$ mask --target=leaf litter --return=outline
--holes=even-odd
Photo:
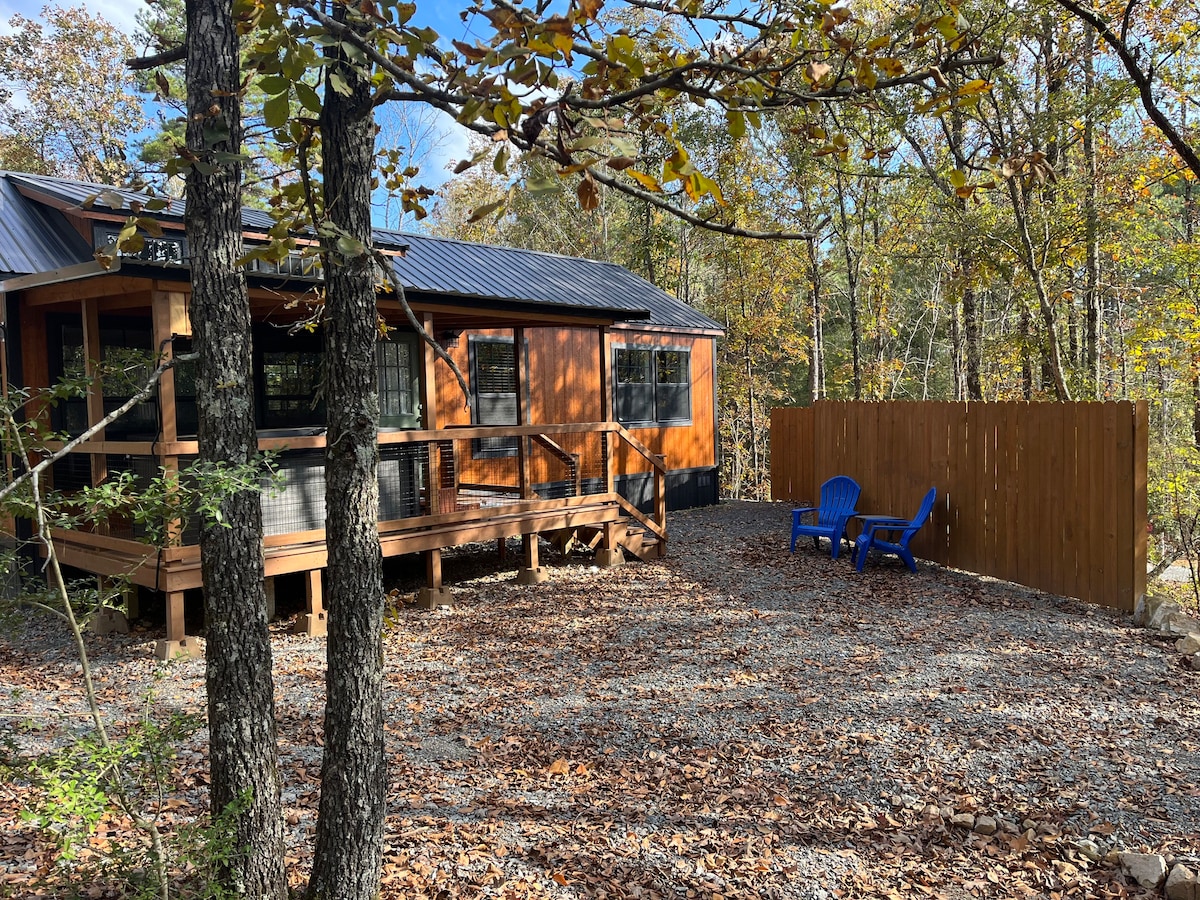
[[[672,515],[669,558],[601,572],[586,559],[559,560],[547,584],[518,587],[489,550],[447,556],[446,573],[458,603],[452,612],[398,608],[386,633],[386,734],[390,771],[383,898],[651,898],[1137,897],[1140,890],[1115,865],[1116,849],[1150,850],[1193,866],[1200,858],[1200,675],[1180,668],[1170,647],[1133,628],[1126,616],[927,564],[915,575],[885,559],[861,573],[802,542],[793,556],[786,549],[788,510],[780,504],[728,503]],[[289,875],[298,888],[308,874],[319,791],[325,641],[287,634],[284,622],[273,634]],[[28,619],[18,635],[0,638],[0,725],[16,759],[63,742],[87,727],[68,641],[45,619]],[[146,657],[155,635],[89,637],[104,705],[119,723],[135,721],[151,688],[158,706],[203,715],[203,660],[159,664]],[[0,895],[29,896],[60,893],[71,879],[44,839],[19,819],[31,789],[18,781],[0,786]],[[179,822],[206,814],[206,734],[202,729],[178,751],[167,815]],[[97,840],[120,840],[122,823],[110,822]]]

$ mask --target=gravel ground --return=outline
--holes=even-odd
[[[448,555],[444,570],[458,602],[454,610],[423,611],[397,604],[386,638],[387,744],[391,768],[384,897],[625,897],[1064,896],[1137,895],[1107,852],[1143,848],[1192,864],[1200,851],[1200,675],[1183,670],[1170,646],[1131,626],[1128,617],[928,564],[913,576],[894,560],[875,561],[861,574],[806,542],[787,554],[788,509],[778,504],[728,503],[671,515],[670,558],[601,572],[585,560],[550,561],[551,582],[522,588],[487,550]],[[77,693],[78,666],[62,633],[44,619],[26,620],[0,642],[0,730],[21,758],[64,741],[87,725]],[[297,885],[307,873],[319,783],[325,641],[288,635],[282,622],[273,640],[291,872]],[[148,691],[155,711],[204,712],[202,660],[159,665],[147,657],[156,633],[89,639],[102,700],[118,725],[143,715]],[[0,810],[0,885],[17,895],[48,867],[40,839],[12,815],[34,795],[14,778]],[[204,729],[179,747],[177,809],[196,811],[204,803]],[[952,815],[995,818],[997,834],[975,832]],[[415,587],[402,577],[394,600]]]

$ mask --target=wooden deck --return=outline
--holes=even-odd
[[[384,557],[423,552],[427,563],[426,603],[449,602],[441,581],[440,553],[445,547],[522,536],[524,560],[519,578],[535,581],[545,577],[538,563],[538,535],[553,536],[561,546],[580,534],[603,565],[619,564],[627,553],[645,559],[662,555],[666,549],[665,461],[616,422],[571,424],[461,427],[381,433],[380,510],[403,513],[378,522],[380,545]],[[266,577],[308,572],[308,614],[301,625],[311,633],[320,633],[325,625],[319,573],[328,564],[323,519],[323,435],[262,436],[259,449],[273,451],[289,485],[277,497],[264,492],[264,569]],[[105,530],[55,530],[55,544],[63,564],[166,593],[169,635],[160,656],[189,649],[183,626],[183,592],[203,586],[197,532],[178,523],[168,531],[176,536],[171,545],[160,548],[138,540],[131,525],[112,522]],[[154,445],[131,442],[91,441],[76,449],[111,471],[114,458],[138,462],[143,472],[174,465],[186,477],[185,461],[199,452],[195,441],[179,440]],[[615,490],[616,478],[633,474],[647,474],[653,479],[653,509],[644,513]]]

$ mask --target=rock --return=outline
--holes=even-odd
[[[1140,886],[1144,888],[1153,889],[1162,884],[1167,874],[1166,864],[1162,855],[1131,852],[1120,852],[1118,856],[1118,861],[1122,869]]]
[[[1197,653],[1184,658],[1184,662],[1187,667],[1193,671],[1200,671],[1200,653]]]
[[[969,813],[959,813],[952,816],[950,820],[951,824],[957,826],[966,828],[970,830],[974,828],[976,820],[974,815]]]
[[[999,822],[1000,829],[1007,834],[1020,834],[1020,828],[1016,823],[1009,820],[1001,819]]]
[[[1184,637],[1193,632],[1200,632],[1200,621],[1181,612],[1170,614],[1161,627],[1161,633],[1166,636],[1177,637]]]
[[[953,807],[945,805],[940,808],[940,813],[943,819],[949,819],[955,815],[955,811]]]
[[[989,816],[978,816],[975,822],[973,830],[977,833],[988,836],[995,834],[998,828],[998,824],[996,820]]]
[[[1200,633],[1192,632],[1177,640],[1176,645],[1176,650],[1181,653],[1188,656],[1200,653]]]
[[[1103,858],[1104,854],[1099,845],[1094,841],[1090,839],[1083,839],[1074,844],[1075,848],[1080,855],[1092,861],[1099,861]]]
[[[1165,884],[1165,894],[1168,900],[1195,900],[1197,888],[1197,875],[1182,864],[1176,864],[1171,870]]]
[[[1161,627],[1170,614],[1182,612],[1179,604],[1164,597],[1156,596],[1147,596],[1144,601],[1139,601],[1134,618],[1134,624],[1153,630]]]

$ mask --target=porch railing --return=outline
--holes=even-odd
[[[459,426],[441,429],[382,432],[379,436],[380,535],[435,528],[448,530],[499,517],[595,503],[614,503],[661,539],[666,539],[666,462],[617,422],[508,426]],[[325,516],[323,433],[260,436],[259,449],[274,451],[281,490],[264,490],[262,501],[264,531],[268,547],[322,540]],[[85,442],[68,459],[94,459],[93,465],[66,464],[61,471],[84,475],[89,471],[131,471],[139,482],[152,477],[166,461],[179,468],[182,477],[200,449],[194,440],[155,443],[99,441]],[[620,493],[618,481],[623,476],[652,478],[652,508],[643,511]],[[145,541],[146,530],[131,522],[113,520],[102,534],[110,541]],[[173,545],[184,548],[198,542],[198,531],[194,525],[172,529]]]

